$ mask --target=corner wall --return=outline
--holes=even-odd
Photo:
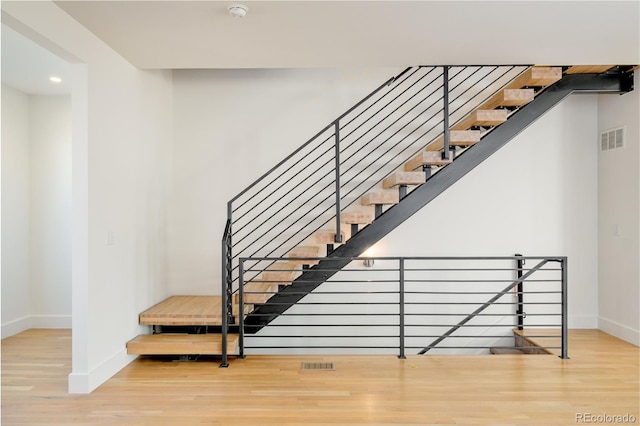
[[[30,304],[31,328],[71,328],[71,225],[72,221],[71,204],[71,96],[31,96],[30,98],[29,112],[30,116],[30,192]]]
[[[2,88],[3,106],[2,112],[3,134],[3,197],[7,197],[3,205],[3,260],[2,301],[3,305],[2,324],[2,338],[7,337],[30,328],[71,328],[71,104],[69,96],[50,96],[28,95],[4,84]],[[16,317],[17,310],[22,313]]]
[[[626,127],[626,144],[624,148],[599,152],[598,161],[599,175],[598,179],[599,213],[598,229],[599,239],[599,329],[636,345],[640,345],[640,130],[640,76],[636,70],[635,91],[619,96],[608,96],[600,95],[598,99],[598,133],[622,126]]]
[[[2,181],[1,252],[2,308],[1,312],[2,338],[24,331],[30,327],[29,290],[29,124],[29,98],[27,94],[2,84],[2,116],[1,177]]]

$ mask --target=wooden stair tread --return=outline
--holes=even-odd
[[[140,325],[179,326],[204,325],[222,325],[221,296],[172,296],[146,310],[138,316]],[[244,309],[246,315],[253,310],[252,304],[245,304]],[[239,305],[233,304],[233,315],[238,315]]]
[[[603,73],[609,70],[615,66],[613,65],[580,65],[578,66],[572,66],[568,68],[565,72],[567,74],[580,74],[587,73],[585,74],[594,73]]]
[[[562,78],[562,67],[534,66],[525,71],[505,87],[507,89],[518,89],[526,87],[539,86],[545,87],[555,83]]]
[[[372,214],[368,212],[356,211],[349,212],[341,212],[341,222],[347,224],[369,224],[373,222],[374,218]]]
[[[315,258],[320,256],[320,248],[317,246],[298,246],[293,249],[288,253],[289,261],[290,263],[301,264],[305,264],[310,265],[319,263],[319,259],[294,259],[297,258]]]
[[[320,230],[315,232],[313,236],[316,243],[321,244],[336,244],[335,238],[337,233],[333,230]],[[340,234],[341,236],[341,240],[343,243],[346,242],[345,234],[342,230]],[[336,243],[339,244],[341,243]]]
[[[490,109],[480,109],[471,114],[471,125],[468,127],[479,126],[495,126],[501,124],[507,120],[508,111],[503,109],[502,110]]]
[[[380,204],[379,205],[399,204],[399,195],[398,191],[374,191],[366,194],[361,197],[361,205],[368,206]]]
[[[297,271],[297,264],[290,262],[276,262],[271,265],[262,273],[260,281],[268,282],[272,284],[281,285],[290,285],[295,278]]]
[[[139,323],[142,325],[220,325],[222,320],[222,308],[220,296],[172,296],[148,309],[143,312],[139,315]]]
[[[442,159],[442,151],[422,151],[406,163],[404,167],[406,171],[412,171],[417,169],[425,165],[442,166],[451,163],[451,158],[446,160]]]
[[[499,92],[495,98],[498,103],[495,107],[502,106],[520,106],[525,105],[530,102],[534,100],[535,93],[534,89],[506,89]]]
[[[450,130],[450,146],[469,146],[475,144],[481,140],[481,132],[478,130]],[[431,143],[427,148],[428,151],[437,151],[441,150],[444,146],[444,134]]]
[[[399,171],[392,174],[383,180],[382,184],[383,188],[388,189],[400,185],[418,185],[423,183],[426,181],[425,174],[421,172],[415,172]]]
[[[477,126],[496,126],[506,121],[508,115],[508,111],[504,109],[484,109],[484,104],[482,108],[471,113],[451,128],[451,132],[462,130],[463,131],[468,130],[472,127]],[[427,146],[427,151],[438,151],[442,149],[444,145],[444,136],[441,136]],[[457,145],[462,145],[462,143],[452,143],[450,139],[450,144]]]
[[[266,282],[256,281],[246,282],[243,289],[244,295],[244,304],[260,304],[264,303],[276,293],[278,292],[278,288],[277,284]],[[239,291],[234,296],[234,303],[239,303]]]
[[[222,353],[222,338],[221,334],[169,334],[162,333],[156,334],[142,335],[138,336],[127,343],[127,353],[141,355],[187,355],[191,354],[210,355],[217,355]],[[234,334],[228,334],[227,348],[228,352],[232,353],[236,351],[238,340],[238,335]]]

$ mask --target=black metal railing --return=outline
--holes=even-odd
[[[224,367],[228,367],[227,352],[228,334],[229,324],[233,322],[232,313],[233,315],[232,288],[226,285],[223,285],[221,295],[221,302],[222,310],[221,314],[222,322],[222,330],[225,330],[222,334],[222,347],[224,348],[221,366]],[[228,219],[223,234],[221,247],[222,259],[222,283],[228,283],[228,277],[231,273],[231,220]]]
[[[444,137],[443,157],[448,156],[448,138],[450,123],[456,123],[477,108],[497,91],[527,69],[526,65],[504,66],[424,66],[407,68],[381,85],[228,202],[229,237],[226,244],[227,256],[223,256],[223,270],[227,271],[222,291],[231,294],[238,291],[239,261],[240,257],[283,257],[295,247],[308,240],[316,231],[328,226],[335,231],[337,243],[341,242],[341,214],[395,170],[440,137]],[[262,271],[251,269],[255,277]]]
[[[541,339],[541,344],[517,345],[520,350],[544,350],[568,359],[567,331],[567,257],[536,257],[516,255],[509,257],[348,257],[349,265],[339,271],[327,270],[328,262],[318,258],[305,258],[311,264],[320,262],[306,270],[296,270],[298,276],[285,291],[279,291],[279,282],[273,282],[272,288],[260,291],[248,291],[244,288],[245,278],[262,269],[262,265],[284,259],[268,257],[239,259],[240,277],[239,312],[243,312],[246,303],[263,306],[273,306],[287,302],[281,298],[304,291],[304,298],[255,334],[246,334],[244,316],[239,316],[240,355],[247,353],[301,353],[396,354],[403,359],[406,354],[488,353],[491,348],[511,348],[515,347],[514,330],[527,331],[531,338]],[[304,290],[305,278],[312,271],[330,273],[331,278],[310,293]]]

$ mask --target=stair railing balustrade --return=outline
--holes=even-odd
[[[330,269],[331,262],[318,258],[304,258],[311,263],[320,261],[314,268],[316,273],[324,271],[331,276],[323,285],[310,292],[305,287],[305,274],[311,276],[310,270],[297,271],[301,274],[284,292],[242,291],[245,278],[269,264],[284,259],[271,257],[240,258],[239,262],[240,276],[239,312],[243,311],[244,303],[257,303],[254,298],[259,297],[261,306],[267,307],[288,303],[280,298],[298,294],[304,295],[301,300],[257,332],[245,323],[243,314],[238,316],[240,355],[251,354],[395,354],[401,358],[411,354],[486,353],[492,348],[514,348],[513,330],[526,331],[529,338],[544,339],[542,345],[518,346],[521,350],[532,349],[554,353],[564,359],[568,358],[567,327],[567,257],[536,257],[516,255],[511,257],[361,257],[346,258],[351,263],[337,271]]]
[[[238,261],[239,257],[266,256],[283,257],[293,248],[305,241],[316,231],[329,225],[336,230],[336,242],[341,242],[341,213],[395,170],[440,136],[448,134],[449,124],[457,122],[528,68],[525,64],[504,66],[429,66],[409,67],[385,82],[318,133],[228,202],[227,211],[229,221],[228,256],[222,256],[223,270],[229,270],[224,284],[232,294],[238,290]]]

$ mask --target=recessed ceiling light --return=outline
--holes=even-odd
[[[227,9],[231,16],[235,18],[241,18],[245,17],[248,11],[248,7],[246,5],[240,4],[230,4]]]
[[[56,83],[61,83],[62,81],[63,80],[59,77],[55,76],[51,76],[49,79],[51,82]]]

